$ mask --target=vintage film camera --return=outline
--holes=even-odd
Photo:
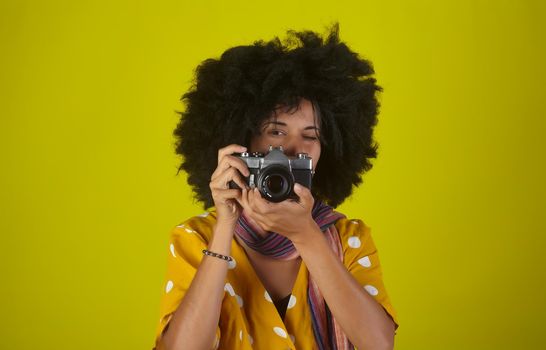
[[[245,162],[250,172],[249,176],[244,178],[247,183],[250,187],[256,186],[265,199],[271,202],[279,202],[289,199],[299,199],[293,190],[294,184],[298,183],[310,189],[311,188],[313,172],[312,165],[312,159],[305,153],[299,153],[294,157],[287,157],[284,153],[282,147],[274,147],[270,146],[267,155],[257,152],[250,154],[246,152],[233,154]],[[231,180],[228,187],[232,188],[240,188]]]

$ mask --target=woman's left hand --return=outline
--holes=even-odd
[[[245,214],[258,224],[264,230],[278,233],[288,238],[296,244],[299,238],[303,239],[302,234],[318,228],[311,214],[314,202],[314,198],[308,188],[296,183],[294,187],[294,191],[299,197],[299,201],[293,200],[287,200],[277,203],[270,202],[263,198],[257,188],[254,188],[249,190],[243,189],[240,203],[244,210]]]

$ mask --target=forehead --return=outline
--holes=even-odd
[[[264,120],[264,124],[269,124],[276,121],[282,123],[289,125],[298,125],[311,126],[309,125],[318,126],[320,121],[317,115],[318,114],[313,105],[309,100],[302,99],[297,107],[291,109],[287,107],[279,106],[277,108],[271,115],[270,117]]]

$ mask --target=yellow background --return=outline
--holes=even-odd
[[[350,216],[362,218],[371,228],[382,259],[385,281],[401,324],[396,340],[396,349],[541,349],[546,318],[545,285],[546,239],[545,92],[545,6],[543,1],[279,1],[275,2],[157,1],[0,1],[1,221],[1,349],[151,349],[158,317],[160,296],[163,291],[170,229],[184,219],[203,211],[193,202],[183,176],[175,177],[178,160],[174,154],[172,132],[181,106],[178,99],[189,86],[195,66],[204,59],[217,56],[229,47],[284,34],[287,29],[322,30],[334,21],[339,21],[341,38],[375,65],[377,79],[384,89],[377,133],[379,157],[354,196],[339,209]]]

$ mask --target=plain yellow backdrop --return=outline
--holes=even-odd
[[[545,147],[546,13],[543,1],[279,1],[275,2],[213,1],[0,1],[1,221],[1,349],[152,349],[165,275],[170,228],[203,210],[192,199],[183,175],[175,176],[179,159],[174,154],[172,133],[181,94],[189,87],[196,64],[232,46],[284,35],[287,29],[323,31],[332,22],[339,21],[341,37],[350,47],[374,63],[379,84],[384,88],[376,138],[380,145],[378,158],[353,197],[339,208],[349,216],[363,219],[371,227],[382,260],[385,283],[402,323],[396,337],[396,349],[544,349],[546,233]]]

